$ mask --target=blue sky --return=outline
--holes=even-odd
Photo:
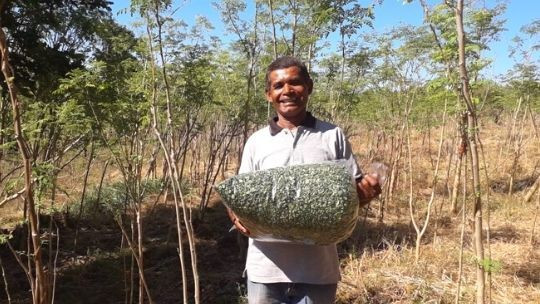
[[[492,64],[485,72],[486,76],[492,78],[507,71],[514,63],[513,59],[509,57],[509,48],[512,38],[516,36],[522,26],[540,18],[540,0],[511,0],[506,2],[508,7],[502,18],[506,20],[504,32],[500,34],[500,40],[490,43],[491,49],[485,55],[493,60]],[[418,1],[414,1],[410,4],[403,4],[404,0],[384,0],[382,4],[375,7],[374,31],[381,32],[399,25],[420,25],[423,21],[423,13]],[[197,15],[205,16],[216,28],[212,34],[226,39],[227,33],[224,32],[219,13],[212,6],[212,0],[173,0],[173,7],[177,10],[174,17],[182,20],[188,24],[193,24]],[[118,13],[129,6],[130,0],[113,0],[113,14],[119,22],[129,27],[135,19],[127,13]],[[475,0],[491,8],[501,1],[491,0]],[[361,4],[368,5],[373,0],[360,0]],[[441,1],[427,0],[431,5],[441,3]]]

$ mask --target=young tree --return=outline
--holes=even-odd
[[[36,205],[34,201],[34,193],[32,177],[32,157],[28,142],[22,128],[21,116],[22,112],[22,106],[17,87],[14,82],[14,70],[9,61],[9,48],[7,42],[6,35],[2,27],[0,27],[0,48],[2,72],[6,83],[10,98],[13,114],[13,124],[19,150],[23,163],[25,180],[24,199],[27,203],[29,224],[31,233],[32,248],[28,250],[32,257],[32,262],[29,266],[33,265],[34,269],[28,268],[24,270],[29,277],[29,281],[32,294],[32,300],[34,304],[41,304],[50,303],[51,297],[50,273],[46,273],[42,258],[42,247],[41,236]],[[0,11],[2,11],[6,1],[0,2]]]
[[[249,117],[253,108],[253,100],[257,90],[255,81],[256,71],[258,67],[258,61],[261,49],[259,34],[259,16],[260,4],[257,0],[255,3],[255,12],[251,23],[241,20],[239,14],[246,9],[246,4],[240,0],[227,0],[219,4],[215,3],[216,7],[220,12],[223,20],[230,31],[234,33],[238,38],[237,42],[242,52],[248,61],[247,68],[247,73],[245,74],[246,82],[246,96],[244,102],[244,112],[242,113],[243,121],[243,144],[247,141],[249,129]],[[239,160],[243,148],[241,146],[237,155]]]
[[[483,304],[485,297],[485,272],[483,266],[484,260],[484,256],[482,228],[482,208],[481,195],[480,172],[480,166],[478,154],[478,141],[479,125],[477,119],[476,108],[471,96],[469,79],[465,54],[465,34],[463,24],[463,14],[464,5],[463,0],[457,0],[457,2],[448,4],[455,10],[456,29],[458,36],[458,45],[460,82],[461,88],[460,93],[466,105],[467,111],[467,139],[469,147],[469,152],[471,156],[471,171],[473,179],[474,207],[473,206],[474,222],[474,239],[476,259],[476,304]]]

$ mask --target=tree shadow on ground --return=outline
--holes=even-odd
[[[75,251],[73,245],[75,230],[70,224],[60,227],[60,249],[58,253],[58,274],[56,286],[55,303],[124,303],[131,297],[135,303],[138,297],[138,278],[136,265],[126,244],[121,248],[121,232],[116,223],[102,220],[99,225],[82,220],[79,224],[78,246]],[[192,210],[193,222],[196,238],[197,262],[201,294],[201,303],[243,303],[242,295],[245,284],[242,275],[245,261],[239,258],[240,249],[237,244],[236,232],[229,233],[230,222],[221,203],[207,209],[203,220],[198,219],[198,210]],[[145,275],[154,303],[182,303],[182,280],[178,249],[175,208],[171,204],[157,206],[153,211],[143,218],[144,228],[144,255]],[[26,303],[30,301],[29,287],[24,275],[9,251],[0,248],[3,263],[6,267],[12,303]],[[189,297],[193,300],[193,280],[189,247],[187,241],[187,236],[183,234],[183,248]],[[7,299],[3,287],[0,291],[0,303]]]
[[[523,177],[524,178],[515,179],[512,186],[512,192],[519,192],[524,190],[532,186],[538,177],[537,173],[532,175]],[[493,192],[498,193],[508,193],[510,185],[509,184],[509,178],[504,178],[506,179],[492,180],[490,182],[490,187]]]
[[[512,265],[509,270],[518,278],[527,284],[536,284],[534,285],[540,284],[540,253],[532,251],[527,261],[516,265]]]
[[[365,221],[361,218],[357,224],[354,231],[349,238],[340,244],[339,248],[344,251],[355,250],[362,252],[367,248],[378,251],[386,250],[392,247],[399,249],[408,245],[409,244],[414,243],[415,235],[414,229],[409,225],[401,223],[393,223],[389,224],[377,221],[376,219],[366,219]]]
[[[408,246],[415,246],[416,238],[417,234],[409,218],[406,218],[401,221],[381,222],[373,215],[369,215],[368,217],[359,219],[353,232],[349,238],[340,244],[339,248],[344,251],[355,250],[361,252],[367,249],[378,251],[387,250],[391,248],[398,250]],[[432,215],[428,228],[422,238],[422,244],[433,242],[434,236],[443,237],[447,235],[454,234],[459,224],[449,215],[438,216]],[[467,234],[465,238],[465,243],[470,243],[470,238]]]
[[[519,240],[522,236],[519,230],[513,226],[509,224],[505,224],[505,225],[490,229],[490,240],[492,241],[508,243],[513,243]]]

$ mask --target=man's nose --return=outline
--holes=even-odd
[[[283,89],[283,94],[288,94],[293,92],[292,86],[288,85],[289,84],[284,84]]]

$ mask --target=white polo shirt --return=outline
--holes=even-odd
[[[244,149],[239,173],[243,173],[290,165],[314,163],[335,160],[344,160],[348,165],[353,176],[357,179],[361,178],[362,174],[353,156],[350,145],[339,127],[315,118],[308,112],[304,123],[294,130],[283,129],[277,125],[277,117],[270,121],[268,126],[255,132],[247,141]],[[293,243],[267,242],[258,241],[250,238],[246,264],[248,279],[254,282],[267,283],[288,282],[318,284],[332,284],[340,281],[339,262],[335,244],[325,246],[309,245]]]

